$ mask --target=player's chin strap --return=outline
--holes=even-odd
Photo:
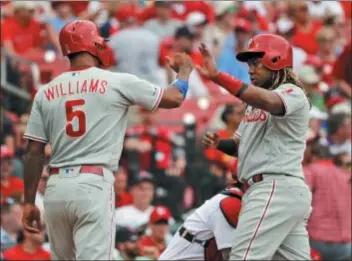
[[[196,243],[201,245],[202,247],[207,248],[209,245],[210,240],[202,240],[196,239],[194,235],[193,236],[190,232],[189,233],[185,227],[181,227],[179,231],[179,235],[183,238],[190,242],[191,243]]]

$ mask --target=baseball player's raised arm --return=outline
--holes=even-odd
[[[168,88],[164,89],[149,82],[138,78],[138,77],[128,74],[121,74],[120,77],[122,77],[121,82],[122,83],[119,89],[121,95],[127,103],[126,105],[132,105],[136,104],[152,111],[158,108],[175,108],[180,106],[187,94],[189,77],[193,69],[193,65],[189,57],[184,55],[180,56],[177,56],[180,62],[179,66],[180,66],[177,78]]]
[[[263,88],[258,87],[252,84],[248,85],[237,79],[225,73],[219,73],[218,79],[213,80],[235,96],[239,98],[246,103],[256,108],[258,108],[271,113],[271,114],[279,116],[287,116],[293,113],[304,106],[304,105],[309,103],[307,98],[303,90],[299,87],[292,84],[284,84],[280,85],[277,89],[273,90],[267,90]]]
[[[230,75],[226,73],[219,73],[218,77],[215,79],[213,81],[221,86],[229,92],[251,106],[255,107],[271,113],[275,115],[285,115],[285,105],[283,100],[273,91],[267,90],[256,86],[252,84],[246,84],[240,80],[235,78]]]
[[[184,99],[185,93],[187,90],[183,93],[181,89],[183,87],[187,89],[187,82],[181,80],[181,86],[175,86],[172,84],[167,88],[165,89],[149,82],[141,79],[133,75],[127,74],[123,74],[121,80],[122,84],[119,86],[118,90],[122,99],[118,102],[122,102],[125,106],[138,105],[148,110],[153,111],[159,108],[174,108],[179,107],[182,103]],[[177,83],[178,85],[180,81]]]

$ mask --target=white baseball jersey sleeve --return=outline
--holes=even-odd
[[[282,99],[286,111],[284,116],[276,116],[260,109],[248,106],[246,110],[245,115],[235,135],[240,138],[240,142],[238,154],[238,165],[239,179],[244,182],[257,174],[286,174],[299,177],[304,178],[301,164],[306,144],[306,137],[309,120],[309,101],[302,89],[292,84],[283,84],[273,91]]]
[[[115,73],[97,68],[91,68],[68,72],[64,73],[45,86],[41,88],[35,97],[26,132],[24,138],[52,144],[52,155],[50,167],[66,167],[85,164],[103,166],[113,170],[117,169],[121,153],[126,129],[128,108],[133,105],[139,105],[149,110],[154,110],[159,106],[163,93],[163,89],[129,74]]]

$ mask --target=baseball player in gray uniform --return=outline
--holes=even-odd
[[[59,39],[63,54],[70,59],[71,70],[62,74],[40,89],[34,99],[27,129],[24,136],[28,141],[24,167],[25,201],[23,219],[24,230],[38,234],[41,228],[40,211],[34,204],[38,183],[43,166],[45,144],[50,143],[52,147],[52,157],[49,166],[49,178],[44,199],[45,220],[50,242],[53,260],[111,260],[115,233],[114,210],[114,178],[113,171],[117,169],[123,144],[126,127],[128,107],[137,104],[151,111],[157,108],[174,108],[181,105],[187,92],[189,75],[193,69],[191,59],[183,54],[178,54],[175,58],[181,65],[177,80],[166,90],[129,74],[115,73],[102,69],[111,66],[112,57],[110,50],[105,40],[99,35],[97,26],[89,21],[79,20],[68,24],[60,31]]]
[[[303,260],[310,260],[310,250],[306,223],[311,211],[311,202],[312,196],[305,182],[301,164],[303,156],[308,125],[310,104],[300,83],[292,70],[293,59],[291,46],[284,38],[270,34],[261,34],[252,38],[246,51],[238,54],[236,59],[248,63],[251,83],[248,85],[237,79],[224,73],[218,72],[207,49],[204,45],[200,48],[205,60],[204,65],[200,70],[202,74],[224,88],[231,94],[243,100],[247,105],[245,115],[236,134],[232,139],[222,140],[214,133],[209,133],[204,137],[203,142],[205,148],[215,148],[230,155],[238,156],[238,174],[240,181],[244,183],[246,190],[242,200],[242,208],[237,227],[235,240],[230,256],[230,260]]]

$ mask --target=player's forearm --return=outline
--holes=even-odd
[[[285,108],[283,103],[280,97],[275,93],[271,91],[255,86],[251,84],[248,85],[236,78],[228,74],[224,73],[219,73],[217,77],[213,79],[213,81],[227,90],[228,92],[237,97],[246,103],[256,108],[258,108],[271,113],[277,115],[283,114]]]
[[[238,143],[233,139],[221,139],[218,146],[217,147],[218,150],[228,155],[236,157],[238,156]]]
[[[24,161],[24,185],[25,189],[24,194],[24,199],[25,203],[30,203],[34,204],[38,185],[43,168],[44,162],[44,150],[45,144],[39,142],[29,141]]]
[[[163,96],[159,105],[160,108],[175,108],[180,107],[186,97],[188,89],[188,83],[190,74],[190,70],[183,70],[181,69],[178,74],[177,80],[170,84],[169,86],[164,92]]]

